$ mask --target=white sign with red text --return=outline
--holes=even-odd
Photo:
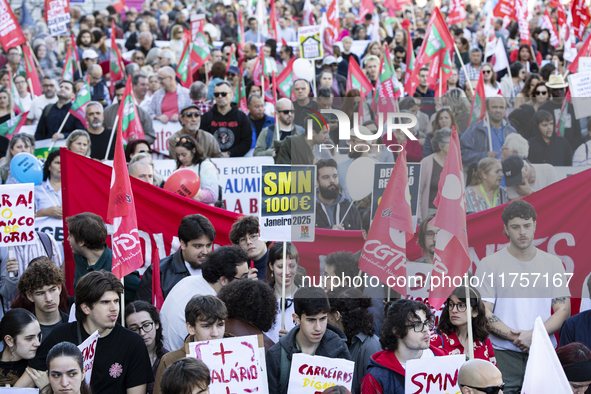
[[[318,392],[322,392],[328,388],[339,385],[351,390],[353,375],[354,373],[355,363],[346,359],[330,358],[319,356],[313,356],[301,353],[297,353],[292,356],[292,361],[290,373],[290,377],[287,394],[314,394]]]
[[[466,355],[454,355],[452,356],[434,357],[430,358],[410,360],[406,363],[405,384],[405,394],[438,394],[457,393],[461,391],[458,384],[458,378],[459,370],[466,360]]]
[[[96,347],[99,337],[98,329],[91,335],[81,344],[78,347],[82,353],[83,357],[83,361],[85,378],[86,383],[90,386],[91,377],[93,366],[96,351]]]

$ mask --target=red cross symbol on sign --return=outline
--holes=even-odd
[[[224,348],[223,343],[220,343],[220,352],[214,353],[212,354],[215,356],[221,355],[222,359],[222,363],[225,364],[225,355],[233,353],[233,351],[225,351]]]

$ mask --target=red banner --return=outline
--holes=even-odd
[[[575,272],[570,284],[572,296],[579,297],[590,271],[589,258],[591,254],[591,243],[587,241],[587,227],[591,220],[591,206],[587,203],[591,198],[591,170],[586,170],[547,187],[525,198],[537,211],[537,225],[534,242],[537,248],[560,257],[568,272]],[[133,178],[131,183],[135,198],[139,231],[146,265],[150,264],[153,248],[158,248],[157,258],[163,258],[171,253],[171,244],[176,238],[180,221],[185,215],[199,213],[209,218],[216,230],[215,244],[228,245],[230,228],[239,215],[178,196]],[[62,169],[62,185],[64,218],[83,212],[94,212],[106,220],[111,172],[111,168],[101,163],[61,149]],[[508,240],[503,234],[503,223],[501,217],[504,206],[467,216],[469,252],[473,272],[483,258],[507,246]],[[362,249],[364,241],[360,231],[345,231],[317,229],[315,243],[296,243],[300,257],[300,263],[306,270],[308,275],[317,277],[320,273],[320,258],[336,251],[358,252]],[[69,244],[65,241],[66,257],[67,290],[72,291],[74,265]],[[416,245],[417,235],[407,245],[407,256],[411,262],[421,257],[421,249]],[[67,230],[64,222],[65,238]]]
[[[17,21],[7,0],[0,0],[0,15],[4,15],[0,22],[0,42],[5,52],[10,48],[18,46],[25,43],[26,41],[21,28]]]

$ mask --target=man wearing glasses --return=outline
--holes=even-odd
[[[276,107],[277,121],[277,125],[274,124],[268,127],[263,128],[257,139],[254,152],[254,156],[270,156],[275,157],[277,152],[276,148],[280,145],[278,144],[288,136],[305,133],[303,127],[294,124],[294,107],[292,102],[286,98],[282,98],[277,101]]]
[[[390,304],[387,310],[384,325],[380,333],[380,343],[384,350],[374,354],[371,358],[367,371],[361,383],[361,392],[365,394],[391,393],[396,394],[405,394],[405,369],[407,361],[415,359],[425,359],[445,355],[445,351],[430,345],[430,331],[433,327],[432,315],[427,306],[417,301],[401,299]]]
[[[178,85],[175,79],[175,72],[171,66],[165,66],[160,69],[157,74],[161,88],[156,91],[152,96],[148,111],[151,118],[161,121],[163,123],[169,123],[167,121],[178,122],[179,118],[179,110],[192,103],[189,93],[189,89],[182,86]]]
[[[208,158],[214,158],[221,157],[221,153],[219,145],[215,139],[210,133],[206,132],[200,128],[202,115],[198,104],[192,103],[181,109],[180,116],[180,121],[182,128],[178,131],[172,134],[168,141],[168,147],[170,159],[176,160],[176,156],[175,145],[177,140],[184,135],[189,135],[193,137],[201,147]]]
[[[202,129],[212,134],[218,143],[223,157],[242,157],[248,153],[251,148],[252,142],[252,130],[250,122],[247,115],[243,112],[239,110],[237,104],[233,103],[234,90],[228,81],[221,81],[215,86],[214,93],[215,104],[209,112],[203,114],[201,122]]]
[[[406,49],[402,46],[399,45],[394,48],[394,65],[400,65],[402,69],[402,72],[406,72],[406,63],[405,65],[406,57]]]
[[[32,125],[37,123],[41,117],[44,108],[48,105],[57,103],[58,99],[56,94],[57,90],[57,81],[51,78],[52,77],[45,76],[42,81],[43,95],[36,98],[31,102],[31,106],[29,112],[27,116],[26,125]]]
[[[502,374],[497,367],[488,361],[477,359],[472,359],[463,364],[459,371],[458,377],[458,381],[462,394],[476,394],[480,393],[493,394],[503,394],[503,390],[504,386]]]
[[[254,265],[255,269],[252,271],[257,273],[257,278],[266,282],[266,268],[268,256],[268,251],[266,243],[259,238],[259,219],[255,216],[245,216],[233,224],[229,237],[233,245],[239,246],[247,255]]]

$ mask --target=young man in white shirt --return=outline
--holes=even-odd
[[[27,116],[26,125],[32,125],[37,123],[41,117],[44,108],[49,104],[53,104],[57,103],[58,99],[57,94],[57,81],[47,76],[43,78],[42,83],[43,95],[33,99]]]

